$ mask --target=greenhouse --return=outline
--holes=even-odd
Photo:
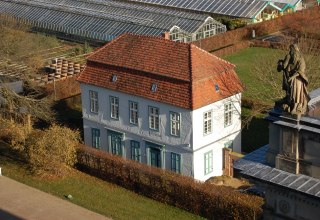
[[[201,13],[205,13],[217,15],[222,16],[227,16],[239,18],[244,18],[254,20],[261,17],[261,13],[267,13],[263,11],[266,9],[268,11],[273,11],[269,9],[277,10],[277,12],[281,13],[288,9],[293,11],[301,9],[301,0],[126,0],[133,2],[145,3],[148,5],[155,5],[162,6],[168,8],[182,9],[196,12]]]
[[[187,42],[192,41],[222,33],[226,31],[226,27],[207,15],[166,8],[127,1],[105,0],[4,0],[0,0],[0,14],[8,18],[14,18],[19,21],[41,29],[62,33],[68,35],[86,38],[101,41],[109,41],[124,33],[132,33],[146,35],[161,36],[165,33],[169,33],[171,39],[176,41]]]

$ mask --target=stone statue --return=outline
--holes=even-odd
[[[289,55],[288,53],[283,60],[279,60],[277,68],[278,72],[283,71],[283,79],[282,88],[286,91],[286,95],[281,102],[282,106],[281,105],[282,109],[292,114],[304,114],[307,110],[307,105],[310,99],[307,90],[308,80],[305,74],[306,65],[303,57],[297,45],[293,43],[290,47]]]

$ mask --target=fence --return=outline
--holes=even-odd
[[[81,145],[78,150],[78,168],[84,171],[100,178],[114,183],[143,195],[164,203],[170,204],[206,218],[211,219],[260,219],[262,212],[261,206],[263,202],[261,198],[256,197],[239,193],[230,188],[222,186],[216,186],[206,183],[197,182],[191,178],[187,177],[132,161],[122,159],[120,157],[111,155],[102,151]]]

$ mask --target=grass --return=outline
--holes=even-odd
[[[268,88],[263,81],[257,80],[257,77],[254,71],[255,66],[261,64],[261,60],[268,60],[273,57],[275,52],[279,53],[279,50],[271,49],[267,48],[253,47],[248,48],[244,49],[239,52],[223,57],[223,58],[232,63],[236,65],[236,71],[243,83],[245,84],[246,88],[245,92],[243,94],[245,98],[255,97],[255,93],[258,91],[262,93],[261,88],[263,88],[267,91],[264,92],[272,92],[272,88]],[[274,70],[276,73],[276,59],[274,62]],[[279,74],[279,82],[281,82],[281,74]],[[283,56],[279,56],[280,59]]]
[[[17,159],[18,158],[16,154],[10,150],[8,145],[0,141],[0,166],[2,167],[3,175],[16,180],[25,184],[64,199],[66,195],[71,194],[73,198],[71,202],[93,211],[114,219],[204,219],[180,209],[167,205],[139,195],[135,193],[83,173],[76,170],[72,170],[70,175],[61,179],[55,178],[42,178],[34,176],[29,172],[24,162]]]

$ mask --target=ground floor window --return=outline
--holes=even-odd
[[[120,133],[108,130],[108,136],[109,150],[112,154],[122,156],[123,152],[122,151],[122,136],[124,136]]]
[[[136,141],[132,140],[131,139],[130,145],[131,143],[131,159],[137,161],[141,161],[141,156],[140,143]]]
[[[91,133],[92,131],[92,147],[96,148],[100,148],[101,147],[100,144],[100,130],[95,128],[92,128]]]
[[[212,172],[213,170],[213,155],[212,151],[210,151],[204,154],[204,160],[205,162],[204,167],[205,175],[206,175]]]
[[[177,173],[181,173],[181,156],[180,154],[172,153],[171,154],[171,169],[172,171]]]

